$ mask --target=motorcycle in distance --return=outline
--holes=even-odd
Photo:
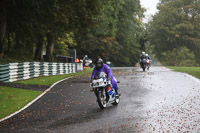
[[[147,60],[147,70],[149,70],[150,66],[150,61],[152,60],[148,59]]]
[[[144,72],[147,66],[147,61],[144,57],[144,60],[143,58],[141,62],[141,66],[142,68]]]
[[[83,66],[89,67],[92,68],[93,67],[92,60],[90,59],[85,60],[83,62]]]
[[[115,89],[113,87],[111,83],[111,81],[106,78],[106,74],[103,72],[101,72],[95,76],[93,80],[92,78],[92,83],[90,85],[92,89],[91,91],[93,91],[97,98],[97,100],[98,104],[101,109],[105,109],[108,103],[111,103],[113,105],[118,105],[120,101],[120,97],[116,95]],[[119,82],[120,81],[116,82],[119,83]]]
[[[84,67],[88,67],[92,68],[93,67],[92,60],[91,59],[88,59],[84,60],[80,60],[80,62],[82,62]]]

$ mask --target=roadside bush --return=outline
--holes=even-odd
[[[177,48],[175,48],[171,51],[169,51],[162,53],[162,58],[161,62],[165,65],[172,66],[193,66],[197,65],[195,63],[195,57],[194,53],[189,50],[189,49],[184,46],[183,47]]]

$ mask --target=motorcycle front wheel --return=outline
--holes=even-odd
[[[103,89],[101,93],[100,91],[97,95],[97,100],[98,104],[101,109],[105,109],[106,107],[107,102],[106,99],[105,89]]]
[[[145,66],[142,67],[143,71],[145,71]]]
[[[147,70],[149,70],[149,64],[147,67]]]

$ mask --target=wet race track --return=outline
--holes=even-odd
[[[121,83],[118,85],[121,91],[121,100],[118,106],[108,105],[107,109],[101,110],[96,102],[96,98],[94,94],[90,92],[89,83],[90,75],[71,78],[60,83],[53,87],[51,91],[46,94],[40,99],[25,110],[18,114],[0,123],[0,132],[26,132],[24,133],[33,132],[61,132],[66,133],[95,132],[93,133],[102,132],[171,132],[200,132],[200,80],[194,78],[182,73],[174,72],[164,67],[153,67],[148,71],[143,73],[141,68],[113,68],[114,75]]]

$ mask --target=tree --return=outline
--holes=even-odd
[[[76,2],[68,1],[64,1],[50,0],[52,1],[47,0],[49,5],[47,9],[46,9],[49,13],[51,17],[50,17],[52,21],[48,23],[47,28],[48,31],[47,36],[47,44],[46,53],[47,61],[50,61],[53,54],[55,40],[61,36],[63,36],[63,34],[71,32],[87,30],[87,28],[92,26],[95,24],[96,20],[95,21],[95,16],[101,13],[101,11],[102,1],[98,0],[95,1],[91,0],[86,1],[80,0],[76,1]]]
[[[172,51],[174,49],[179,49],[180,47],[184,47],[188,48],[191,52],[194,52],[196,58],[195,59],[198,64],[200,63],[200,57],[198,56],[200,48],[200,33],[199,35],[200,29],[200,2],[197,0],[190,0],[186,1],[182,0],[163,0],[159,3],[158,8],[159,12],[154,16],[153,15],[153,20],[149,29],[149,39],[151,43],[154,47],[154,51],[158,59],[161,60],[164,58],[165,54],[162,54],[168,51]]]
[[[142,10],[143,10],[140,6],[139,1],[131,0],[125,0],[125,4],[124,4],[122,9],[119,14],[118,29],[116,39],[117,37],[117,40],[122,47],[120,54],[123,55],[119,61],[118,63],[121,64],[126,64],[130,66],[135,64],[138,61],[140,49],[140,40],[143,36],[144,27],[143,26],[142,20],[143,14]]]
[[[109,60],[113,62],[117,65],[134,65],[137,61],[138,52],[140,51],[144,28],[141,19],[143,16],[143,9],[140,7],[139,0],[79,0],[75,1],[69,0],[44,0],[40,1],[36,0],[7,0],[5,3],[6,7],[2,4],[1,13],[5,9],[6,21],[1,21],[1,29],[0,38],[1,36],[0,52],[5,51],[6,56],[17,57],[21,60],[23,58],[33,58],[36,60],[43,60],[43,52],[46,51],[46,61],[52,61],[53,54],[60,54],[67,55],[67,50],[70,48],[77,48],[80,57],[86,54],[91,55],[93,59],[99,56],[106,60]],[[119,58],[122,54],[124,57]]]
[[[194,53],[189,50],[189,49],[185,47],[181,47],[179,48],[175,48],[171,51],[167,51],[162,53],[163,56],[162,60],[161,60],[164,65],[175,66],[194,66],[195,64],[195,58]]]
[[[89,31],[76,33],[77,46],[76,48],[78,52],[80,57],[82,57],[86,54],[95,59],[99,56],[105,60],[112,61],[115,65],[120,66],[128,66],[126,65],[132,66],[138,61],[138,57],[140,49],[140,40],[143,36],[144,27],[143,27],[141,19],[143,16],[143,10],[140,6],[139,1],[131,0],[115,0],[111,1],[108,1],[106,5],[104,5],[102,14],[99,18],[99,22],[97,23],[95,28],[90,29]]]
[[[4,48],[4,44],[6,29],[6,0],[0,0],[0,60],[3,56]]]
[[[14,52],[22,57],[22,52],[25,56],[26,50],[30,58],[34,53],[34,58],[38,60],[42,60],[42,53],[46,43],[47,43],[46,49],[47,55],[47,60],[50,61],[52,56],[54,52],[54,46],[59,37],[61,39],[65,34],[73,32],[87,30],[87,28],[93,26],[99,20],[95,17],[101,14],[102,6],[105,1],[99,0],[86,0],[69,1],[61,0],[44,0],[40,1],[34,0],[1,0],[0,3],[1,8],[0,11],[0,55],[3,55],[4,48],[10,47],[6,52],[6,54],[9,55],[17,49],[21,52]],[[7,26],[7,32],[6,29],[6,24]],[[32,51],[35,49],[35,52]],[[10,36],[6,38],[6,36]]]

